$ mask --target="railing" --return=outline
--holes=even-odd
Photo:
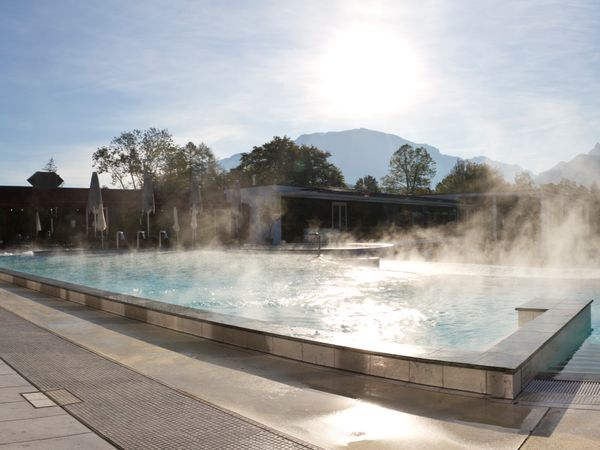
[[[159,233],[159,249],[163,248],[162,247],[162,240],[164,236],[164,239],[168,239],[168,235],[166,230],[161,230]]]
[[[140,245],[140,235],[144,241],[146,239],[146,235],[145,231],[141,231],[141,230],[137,232],[136,241],[136,248],[139,249]]]
[[[116,234],[116,248],[119,249],[119,245],[121,240],[125,241],[125,236],[123,231],[117,231]]]
[[[317,238],[318,247],[317,252],[317,256],[320,256],[321,254],[321,236],[319,232],[311,232],[307,234],[310,236],[316,236]]]

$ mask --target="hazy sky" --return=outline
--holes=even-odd
[[[591,149],[600,138],[600,1],[586,1],[427,1],[275,0],[271,1],[85,0],[1,0],[0,9],[0,184],[26,184],[25,179],[54,156],[67,187],[89,185],[92,152],[125,130],[167,127],[179,143],[204,141],[220,157],[249,150],[276,135],[290,135],[364,127],[400,135],[409,140],[428,143],[447,153],[465,157],[484,155],[538,172]]]

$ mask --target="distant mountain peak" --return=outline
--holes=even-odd
[[[596,156],[600,156],[600,142],[597,142],[594,147],[588,154],[591,155]]]
[[[538,183],[557,183],[563,179],[569,179],[577,183],[585,186],[589,186],[595,181],[600,183],[600,143],[596,143],[594,147],[587,153],[582,153],[577,155],[571,160],[566,162],[562,161],[558,163],[550,169],[541,173],[537,177]]]

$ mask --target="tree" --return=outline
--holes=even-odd
[[[531,190],[535,188],[535,183],[532,176],[530,172],[525,171],[521,171],[515,175],[515,187],[519,190]]]
[[[588,195],[590,191],[583,185],[579,185],[574,181],[566,178],[562,178],[558,184],[551,183],[545,184],[540,185],[540,190],[549,195],[553,196],[560,195],[565,197],[569,197],[573,199],[582,198]]]
[[[366,176],[358,179],[355,185],[355,189],[363,192],[376,193],[380,192],[379,185],[377,179],[370,175],[366,175]]]
[[[507,188],[507,184],[498,171],[486,164],[480,164],[469,161],[459,160],[448,175],[436,186],[436,193],[462,193],[485,192],[503,190]]]
[[[162,173],[165,163],[165,158],[174,147],[172,136],[167,129],[160,130],[156,128],[152,127],[143,132],[139,138],[139,152],[141,172],[138,176],[143,177],[146,173],[156,177]]]
[[[345,186],[344,178],[340,170],[327,160],[331,153],[321,151],[317,147],[303,145],[299,146],[286,136],[282,137],[276,137],[259,147],[254,147],[251,152],[242,154],[240,163],[236,170],[241,172],[245,177],[247,185],[254,175],[257,185],[269,185],[273,184],[297,186]]]
[[[162,181],[163,186],[170,191],[176,193],[189,188],[191,180],[193,176],[198,176],[205,187],[214,184],[220,177],[222,172],[211,149],[206,144],[202,143],[197,145],[192,142],[188,142],[184,147],[177,146],[171,147],[163,158],[164,163]]]
[[[142,132],[136,129],[130,132],[124,132],[113,138],[109,145],[97,149],[93,155],[93,166],[98,169],[98,173],[109,173],[113,184],[118,184],[124,189],[128,187],[138,188],[143,182],[144,175],[148,174],[155,178],[162,173],[166,156],[173,146],[172,137],[168,131],[150,128]]]
[[[43,169],[44,170],[48,172],[56,173],[58,169],[53,157],[51,157],[49,161],[46,164]]]
[[[391,158],[389,163],[390,173],[381,180],[385,191],[392,193],[413,194],[424,191],[430,190],[431,179],[435,176],[436,170],[436,163],[424,147],[413,148],[411,145],[405,144],[395,151]]]

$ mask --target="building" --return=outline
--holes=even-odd
[[[416,226],[425,227],[445,224],[458,220],[458,200],[421,196],[407,196],[378,193],[365,193],[354,190],[330,188],[315,188],[283,186],[260,186],[228,190],[225,195],[232,205],[234,212],[232,222],[233,232],[238,234],[241,241],[257,244],[306,241],[310,232],[317,231],[328,236],[349,233],[356,238],[376,238],[394,230],[408,229]]]
[[[51,241],[52,243],[77,245],[88,235],[93,224],[86,215],[86,211],[89,189],[81,188],[0,186],[0,245],[7,246],[24,244],[36,241]],[[102,189],[102,195],[106,218],[109,229],[134,230],[139,227],[139,212],[141,208],[141,191],[130,190]]]

